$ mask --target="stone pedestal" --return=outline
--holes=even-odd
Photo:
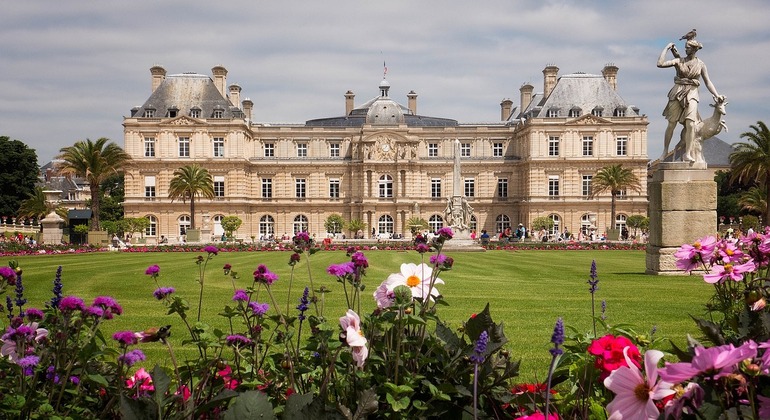
[[[650,229],[646,255],[646,273],[651,274],[683,274],[675,265],[676,260],[673,254],[682,244],[692,243],[699,238],[715,234],[717,223],[716,213],[717,199],[717,186],[712,173],[706,169],[705,164],[678,162],[665,162],[659,164],[658,168],[653,174],[652,181],[648,184]]]

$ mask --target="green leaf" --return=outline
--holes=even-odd
[[[234,401],[228,410],[224,412],[223,420],[252,419],[260,418],[265,419],[276,419],[273,408],[266,395],[261,392],[252,390],[240,394]]]
[[[158,407],[164,407],[164,398],[166,395],[170,386],[171,380],[169,376],[166,373],[159,365],[155,365],[151,375],[152,379],[155,389],[153,396]]]
[[[94,382],[104,387],[109,387],[109,384],[107,380],[102,375],[98,374],[88,374],[88,376],[89,380]]]
[[[374,387],[373,387],[363,391],[359,395],[359,404],[355,414],[353,417],[354,420],[362,418],[366,418],[367,415],[376,412],[378,408],[378,400],[376,392]]]
[[[404,397],[397,400],[391,394],[387,394],[386,397],[387,402],[389,403],[394,412],[398,412],[404,409],[408,408],[410,401],[408,397]]]
[[[149,420],[158,419],[157,407],[153,400],[146,398],[133,399],[128,397],[124,394],[121,394],[120,399],[120,405],[121,417],[126,420]]]
[[[307,410],[313,401],[314,397],[313,393],[308,393],[304,394],[294,394],[289,397],[286,403],[283,415],[283,419],[311,419],[315,417],[312,413],[308,413]]]

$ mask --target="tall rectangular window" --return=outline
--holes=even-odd
[[[434,198],[440,198],[441,196],[441,179],[439,178],[432,178],[431,181],[431,197]]]
[[[298,198],[302,198],[302,199],[306,198],[306,179],[302,178],[298,178],[296,179],[295,180],[295,197]]]
[[[500,178],[498,179],[497,188],[497,196],[503,198],[508,197],[508,179],[506,178]]]
[[[213,176],[213,184],[214,194],[215,198],[223,198],[225,195],[225,176]]]
[[[308,157],[307,156],[308,147],[307,143],[298,143],[297,146],[297,157],[302,158]]]
[[[591,195],[592,191],[591,192],[592,185],[591,187],[592,181],[592,175],[583,175],[582,178],[582,182],[581,187],[582,195],[586,197]]]
[[[145,190],[145,200],[150,201],[154,200],[154,197],[156,197],[156,181],[155,176],[145,176],[144,180]]]
[[[559,177],[556,175],[552,175],[548,177],[548,194],[550,198],[557,198],[559,195]]]
[[[336,178],[330,178],[329,181],[329,197],[335,199],[340,198],[340,179]]]
[[[262,183],[261,181],[262,189],[262,198],[264,199],[268,199],[272,198],[273,194],[272,185],[272,179],[270,178],[262,178]]]
[[[548,156],[559,156],[559,144],[560,140],[558,136],[550,136],[548,140]]]
[[[216,157],[224,157],[224,138],[220,137],[216,137],[214,138],[213,139],[213,156]]]
[[[264,146],[264,157],[274,157],[275,155],[275,144],[273,143],[265,143]]]
[[[438,157],[438,143],[429,143],[428,146],[428,157]]]
[[[493,143],[492,149],[492,153],[493,157],[503,157],[504,153],[503,148],[503,143]]]
[[[474,197],[475,195],[475,180],[472,178],[466,178],[464,181],[464,192],[466,197]]]
[[[462,143],[461,146],[461,157],[470,157],[471,155],[471,144],[469,143]]]
[[[151,137],[148,137],[144,139],[144,157],[155,157],[155,138]]]
[[[617,137],[616,140],[616,152],[617,156],[626,156],[627,154],[627,148],[628,138],[624,136],[622,137]]]
[[[585,156],[593,156],[593,144],[594,146],[593,137],[591,136],[584,136],[582,142],[582,155]]]
[[[179,147],[178,151],[179,157],[190,157],[190,138],[188,137],[179,137],[179,142],[178,140]]]
[[[329,149],[330,157],[335,158],[340,157],[340,144],[338,143],[330,143],[329,145]]]

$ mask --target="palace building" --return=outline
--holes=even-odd
[[[578,73],[559,76],[557,66],[545,67],[543,91],[536,93],[529,82],[521,86],[519,104],[504,98],[498,122],[475,124],[417,114],[417,93],[408,92],[406,107],[389,96],[390,85],[384,78],[372,92],[375,97],[357,106],[354,92],[344,92],[345,115],[312,119],[294,125],[255,121],[252,115],[253,101],[241,97],[241,86],[226,84],[227,70],[221,66],[213,67],[211,76],[189,73],[167,75],[163,66],[151,67],[151,94],[142,106],[133,108],[124,121],[124,149],[134,159],[125,176],[125,217],[147,217],[151,223],[145,234],[151,244],[162,236],[176,240],[190,227],[192,216],[205,241],[222,235],[221,219],[231,214],[244,220],[236,235],[241,238],[263,238],[303,231],[325,237],[324,222],[334,213],[346,220],[359,219],[367,224],[366,237],[383,234],[408,235],[410,219],[423,218],[433,230],[443,226],[447,199],[452,197],[454,142],[460,141],[462,190],[473,208],[472,229],[493,233],[522,224],[528,227],[537,217],[550,217],[555,223],[552,233],[620,227],[631,214],[646,214],[647,117],[623,100],[617,92],[617,66],[605,65],[601,75]],[[197,198],[195,214],[190,214],[189,202],[168,199],[168,188],[175,169],[197,163],[212,174],[215,198]],[[633,169],[642,182],[642,193],[629,191],[617,200],[617,220],[610,220],[610,193],[591,198],[591,178],[600,168],[615,164]]]

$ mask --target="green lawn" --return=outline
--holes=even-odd
[[[601,300],[607,300],[608,323],[630,323],[645,334],[656,325],[658,334],[683,345],[687,333],[697,335],[696,327],[687,314],[700,314],[713,289],[698,276],[645,276],[645,251],[488,251],[484,253],[447,253],[455,259],[454,269],[441,275],[446,284],[438,288],[450,306],[439,307],[440,316],[455,327],[489,303],[494,321],[504,323],[512,355],[522,360],[522,380],[544,379],[549,358],[550,338],[556,318],[562,317],[566,325],[585,331],[591,329],[590,295],[586,284],[592,260],[596,260],[600,282],[596,295],[598,312]],[[165,307],[152,297],[156,285],[143,273],[149,265],[158,264],[161,268],[160,285],[175,287],[192,305],[190,316],[195,316],[198,296],[196,253],[96,253],[72,255],[19,257],[28,306],[41,307],[51,296],[52,283],[57,266],[63,266],[64,295],[79,295],[88,303],[97,295],[112,295],[124,307],[124,315],[104,324],[106,333],[127,329],[142,330],[148,327],[171,324],[175,344],[178,348],[187,331],[176,315],[167,316]],[[225,304],[231,304],[233,288],[229,277],[224,276],[221,267],[227,262],[241,275],[237,285],[241,289],[251,284],[253,270],[261,263],[280,276],[273,288],[281,308],[285,311],[290,273],[289,252],[222,252],[210,261],[206,274],[203,317],[206,322],[226,328],[225,320],[217,315]],[[324,271],[329,264],[347,261],[344,252],[319,252],[311,257],[314,287],[325,286],[333,291],[326,295],[326,317],[334,319],[344,314],[345,303],[341,285]],[[398,271],[401,262],[420,262],[420,255],[413,251],[367,251],[370,266],[365,280],[367,297],[390,273]],[[308,283],[307,259],[296,266],[290,307],[293,311],[303,287]],[[159,343],[147,343],[144,348],[152,360],[164,363],[165,356]],[[361,312],[370,312],[375,306],[372,298],[363,300],[369,306]]]

